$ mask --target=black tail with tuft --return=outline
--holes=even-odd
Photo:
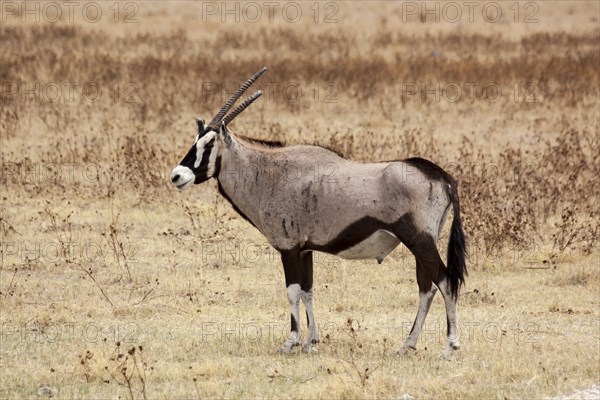
[[[466,244],[460,216],[460,209],[457,185],[455,181],[450,182],[451,190],[450,195],[453,207],[453,219],[451,227],[450,239],[448,243],[447,256],[447,265],[448,277],[452,294],[456,299],[460,286],[464,283],[466,274],[468,274],[465,259],[467,253],[466,248]]]

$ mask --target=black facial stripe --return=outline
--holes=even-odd
[[[194,144],[180,163],[180,165],[187,167],[194,170],[194,165],[196,161],[197,151],[197,144]],[[203,152],[202,159],[207,155],[207,149],[209,154],[214,145],[215,137],[208,142],[204,146],[205,148]],[[203,136],[202,134],[199,139]],[[206,165],[208,162],[206,160]]]
[[[203,152],[201,161],[198,167],[193,169],[195,176],[195,184],[200,183],[210,178],[208,175],[208,168],[210,157],[211,152],[214,145],[215,140],[214,138],[205,144]]]
[[[206,169],[208,165],[210,157],[210,154],[214,145],[215,140],[214,138],[209,141],[209,142],[205,144],[201,162],[198,168],[199,169]]]
[[[195,145],[190,148],[190,149],[186,155],[182,160],[179,165],[187,167],[193,170],[193,166],[196,158],[196,147]]]
[[[203,147],[202,155],[198,167],[194,167],[197,161],[197,144],[191,147],[187,154],[180,163],[180,165],[189,168],[195,174],[194,183],[198,184],[205,181],[211,177],[208,173],[210,157],[212,151],[215,144],[215,138],[211,138]]]

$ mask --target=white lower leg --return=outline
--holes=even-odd
[[[460,348],[460,344],[458,331],[457,314],[457,300],[451,293],[446,280],[440,282],[439,288],[442,293],[444,298],[447,317],[447,343],[445,351],[447,355],[451,355],[452,351]]]
[[[303,345],[303,351],[309,351],[312,345],[319,342],[319,337],[317,328],[314,316],[313,307],[313,289],[311,288],[308,292],[301,291],[301,297],[305,307],[307,316],[308,334],[307,338]]]
[[[287,287],[287,294],[290,306],[291,320],[291,330],[287,340],[279,350],[281,352],[290,352],[294,346],[299,345],[300,341],[300,321],[299,314],[300,292],[301,292],[299,284],[292,284]]]
[[[419,306],[416,318],[410,333],[405,343],[405,347],[415,349],[417,342],[428,312],[432,302],[437,289],[433,284],[430,290],[426,292],[420,292]]]

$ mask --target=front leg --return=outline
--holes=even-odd
[[[282,353],[290,353],[294,347],[300,345],[300,329],[299,306],[301,295],[302,262],[299,251],[282,251],[281,256],[284,269],[288,300],[290,305],[291,321],[291,330],[288,338],[278,351]]]
[[[313,307],[313,289],[311,288],[307,291],[302,290],[301,297],[305,306],[306,310],[307,321],[308,329],[308,335],[302,346],[302,352],[309,353],[313,349],[313,345],[319,343],[319,335],[316,324],[314,316]]]
[[[313,344],[319,343],[319,336],[314,316],[313,307],[313,252],[304,252],[301,256],[303,267],[301,285],[301,298],[304,304],[306,311],[308,331],[308,335],[302,346],[302,351],[305,353],[309,353],[312,349]]]

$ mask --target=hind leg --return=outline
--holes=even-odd
[[[458,295],[455,296],[451,291],[446,267],[438,254],[438,261],[436,267],[436,272],[433,280],[439,289],[444,299],[447,319],[447,341],[444,352],[444,355],[449,358],[452,354],[454,350],[458,350],[460,346],[457,317],[457,299]]]
[[[435,287],[439,288],[444,299],[447,319],[447,342],[444,353],[449,358],[453,351],[460,348],[458,333],[457,314],[457,298],[452,294],[448,280],[446,267],[441,259],[433,238],[427,237],[416,245],[410,247],[417,261],[417,281],[419,286],[420,298],[419,309],[413,327],[405,344],[405,348],[416,348],[416,343],[432,301],[436,291]]]
[[[417,314],[411,330],[402,350],[398,353],[406,353],[407,351],[416,349],[416,345],[421,331],[434,297],[437,291],[437,287],[433,283],[430,276],[425,269],[426,267],[417,262],[417,281],[419,288],[419,304]]]
[[[450,357],[454,350],[458,350],[460,348],[460,344],[458,331],[457,312],[457,296],[455,297],[452,293],[449,286],[446,274],[446,270],[442,263],[439,268],[439,276],[444,277],[435,284],[437,284],[444,299],[447,318],[447,341],[444,353],[445,357]]]

